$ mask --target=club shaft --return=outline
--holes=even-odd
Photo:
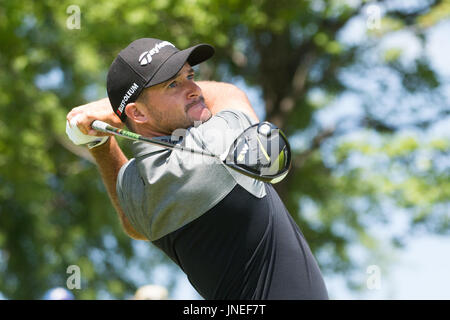
[[[176,149],[180,150],[212,157],[217,158],[217,156],[209,152],[202,150],[198,150],[186,147],[182,147],[171,143],[158,140],[146,137],[139,134],[122,129],[117,128],[99,120],[95,120],[92,124],[92,128],[98,131],[102,132],[116,135],[130,140],[146,142],[155,145],[171,149]]]

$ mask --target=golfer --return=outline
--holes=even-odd
[[[67,115],[68,126],[67,133],[75,144],[87,144],[97,164],[106,187],[125,231],[131,238],[150,241],[169,256],[186,274],[193,287],[206,299],[328,299],[327,291],[319,268],[301,231],[288,212],[272,185],[243,175],[212,159],[207,160],[201,155],[134,141],[132,146],[133,158],[128,161],[113,136],[106,136],[90,128],[93,120],[101,120],[117,127],[127,126],[131,131],[168,142],[194,148],[202,148],[217,154],[224,152],[240,132],[259,121],[244,92],[230,84],[206,81],[195,82],[192,67],[212,57],[215,51],[210,45],[200,44],[181,51],[170,42],[151,38],[142,38],[133,42],[120,52],[110,67],[107,77],[108,97],[73,109]]]

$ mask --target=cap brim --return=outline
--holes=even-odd
[[[165,61],[160,68],[145,86],[147,88],[159,84],[168,80],[175,76],[182,69],[183,65],[187,62],[192,66],[196,65],[208,59],[213,56],[214,52],[214,48],[207,44],[200,44],[184,50],[179,51],[174,54]]]

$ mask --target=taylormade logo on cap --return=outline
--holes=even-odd
[[[128,90],[124,96],[119,106],[118,111],[119,115],[121,115],[127,103],[127,102],[133,94],[139,87],[136,83],[133,83],[133,84]]]
[[[169,45],[175,48],[175,46],[171,43],[167,41],[163,41],[155,45],[151,50],[143,52],[139,57],[139,61],[141,66],[144,66],[151,63],[153,55],[159,52],[160,49],[164,47]]]

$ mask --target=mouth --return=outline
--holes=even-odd
[[[186,105],[185,110],[186,112],[191,108],[199,104],[200,104],[204,107],[205,107],[204,103],[204,99],[205,98],[201,97],[200,98]]]

